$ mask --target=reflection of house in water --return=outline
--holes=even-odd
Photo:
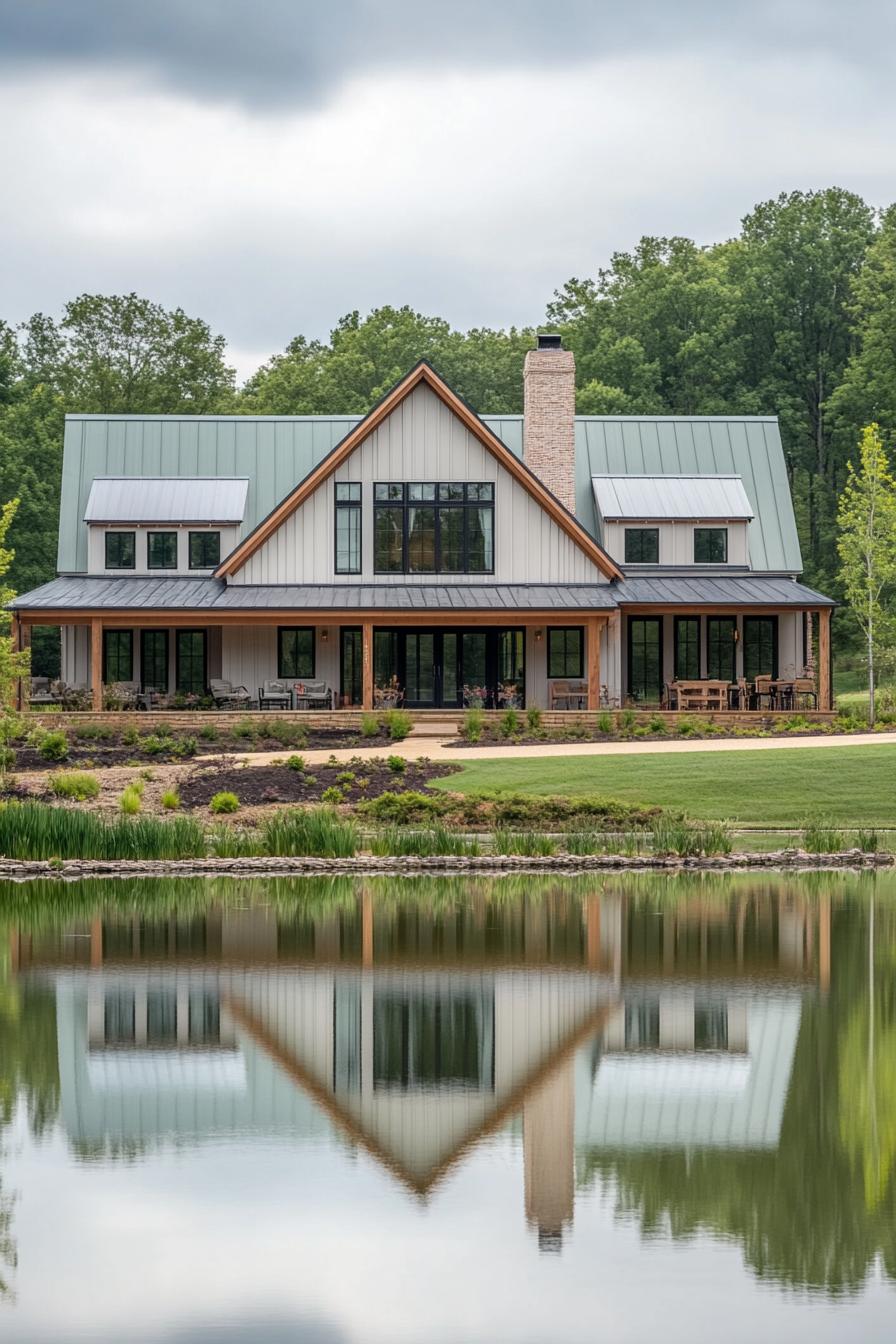
[[[18,935],[12,950],[20,971],[54,977],[63,1121],[74,1143],[129,1148],[253,1133],[305,1141],[338,1132],[364,1148],[421,1197],[482,1137],[521,1115],[526,1215],[545,1249],[556,1248],[573,1217],[575,1154],[597,1146],[773,1146],[777,1141],[799,1025],[801,996],[816,975],[827,978],[826,912],[754,887],[740,903],[678,902],[667,912],[613,893],[580,898],[560,891],[515,901],[486,899],[474,889],[467,903],[377,903],[369,889],[337,906],[306,907],[287,918],[263,905],[217,910],[191,921],[106,918],[42,942]]]

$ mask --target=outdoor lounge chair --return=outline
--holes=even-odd
[[[331,710],[334,706],[334,692],[325,680],[306,680],[296,682],[293,687],[295,698],[296,708],[309,709],[321,707]]]
[[[271,708],[287,709],[291,708],[292,702],[291,692],[286,682],[281,680],[266,680],[258,692],[259,710],[265,710]]]
[[[30,686],[29,705],[36,706],[51,705],[59,702],[59,697],[52,692],[50,677],[32,677]]]
[[[252,698],[248,689],[242,685],[234,687],[230,681],[225,679],[211,679],[209,683],[210,693],[216,707],[222,709],[235,709],[249,707]]]

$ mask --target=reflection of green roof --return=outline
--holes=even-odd
[[[249,489],[241,536],[249,533],[360,420],[360,416],[251,417],[229,416],[75,416],[66,417],[58,557],[59,572],[79,572],[87,568],[85,510],[93,479],[100,476],[248,477]],[[740,476],[756,517],[748,526],[753,569],[799,573],[802,565],[778,424],[774,418],[725,417],[576,417],[577,516],[593,536],[599,534],[590,478],[602,474],[733,474]],[[517,456],[522,453],[522,416],[483,416],[485,422]]]

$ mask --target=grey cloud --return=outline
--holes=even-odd
[[[103,0],[0,1],[0,63],[21,73],[25,67],[128,71],[201,100],[228,100],[259,107],[300,106],[321,102],[348,77],[362,71],[404,68],[493,69],[561,66],[619,56],[721,49],[748,58],[755,52],[799,59],[820,50],[839,60],[877,60],[896,28],[893,8],[881,0],[854,0],[848,7],[836,0],[755,0],[753,4],[698,0],[635,0],[626,6],[612,0],[449,0],[437,4],[408,0]]]

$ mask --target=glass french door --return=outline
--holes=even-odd
[[[184,694],[202,695],[206,692],[207,681],[206,630],[178,630],[176,640],[176,676],[177,692]]]
[[[358,628],[347,628],[343,627],[340,632],[340,693],[349,705],[360,705],[362,696],[362,631]]]
[[[482,703],[486,708],[498,705],[501,693],[514,695],[519,706],[525,704],[525,631],[521,628],[463,630],[374,630],[374,678],[376,687],[386,687],[394,676],[405,693],[404,704],[410,708],[461,708],[466,704]],[[343,687],[346,683],[346,652],[343,644]]]
[[[744,676],[748,681],[753,681],[756,676],[770,675],[776,678],[778,674],[778,620],[776,616],[758,617],[744,616],[743,621],[743,654]]]
[[[639,703],[658,703],[662,696],[662,618],[641,618],[631,617],[628,623],[628,688],[631,699]]]
[[[405,704],[409,707],[427,707],[434,706],[441,701],[436,692],[436,634],[432,632],[406,632],[404,636],[405,668],[404,686],[405,690]]]

